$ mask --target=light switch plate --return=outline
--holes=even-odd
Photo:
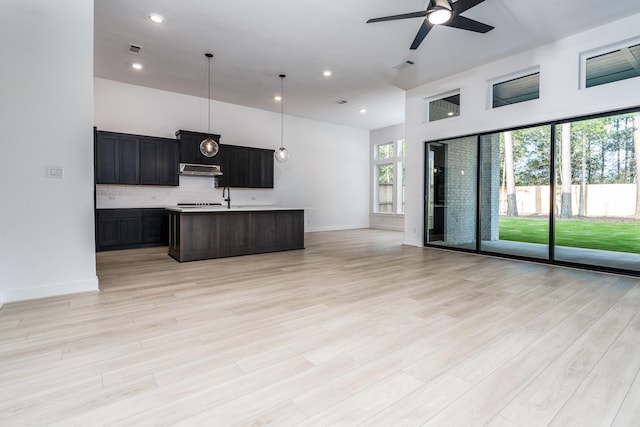
[[[49,178],[55,178],[60,179],[64,178],[64,168],[59,166],[48,166],[46,169],[46,176]]]

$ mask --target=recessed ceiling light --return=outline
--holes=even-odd
[[[133,69],[137,70],[141,70],[143,69],[143,65],[139,63],[134,63],[131,65]]]
[[[332,71],[330,70],[327,70],[323,71],[323,76],[326,77],[330,77],[332,75]]]
[[[449,113],[448,111],[448,116],[453,116],[454,114],[454,113],[450,111]]]
[[[274,97],[274,100],[277,101],[281,101],[282,99],[282,97],[278,95]]]
[[[149,18],[152,22],[157,23],[159,24],[164,23],[165,19],[163,16],[155,13],[153,13],[149,15]]]
[[[367,112],[366,108],[360,108],[359,111],[361,114],[365,114]]]

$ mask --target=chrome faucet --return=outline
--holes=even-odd
[[[227,207],[229,210],[231,206],[230,189],[229,187],[228,187],[224,187],[223,190],[223,196],[225,202],[227,202]],[[225,197],[225,193],[226,191],[227,198],[224,198]]]

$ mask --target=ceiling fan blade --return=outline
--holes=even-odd
[[[485,1],[486,0],[459,0],[451,4],[454,14],[459,14]]]
[[[428,14],[426,10],[422,11],[410,13],[395,15],[383,17],[370,19],[366,22],[369,23],[388,21],[395,20],[412,18],[419,17],[424,17]]]
[[[486,33],[494,29],[494,27],[459,15],[455,15],[448,22],[441,24],[443,25],[460,29],[481,33]]]
[[[425,19],[422,24],[417,34],[416,35],[414,40],[410,47],[411,50],[416,50],[433,27],[433,23],[432,25],[427,19]]]

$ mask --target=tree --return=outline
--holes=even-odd
[[[586,196],[587,174],[587,153],[589,145],[589,141],[588,137],[583,135],[581,139],[582,143],[581,158],[581,168],[580,183],[579,202],[578,215],[582,217],[586,216]]]
[[[561,203],[560,218],[572,218],[572,212],[571,190],[572,182],[571,153],[571,124],[569,123],[562,124],[561,141],[561,176],[560,174],[562,188],[561,197]]]
[[[504,147],[505,167],[507,194],[507,216],[512,217],[518,216],[515,185],[513,151],[513,140],[511,131],[504,132]]]
[[[636,113],[633,117],[633,135],[635,158],[635,170],[636,192],[636,199],[635,216],[640,218],[640,113]]]
[[[513,154],[515,186],[540,186],[549,185],[550,149],[550,127],[546,125],[535,127],[511,131]]]

